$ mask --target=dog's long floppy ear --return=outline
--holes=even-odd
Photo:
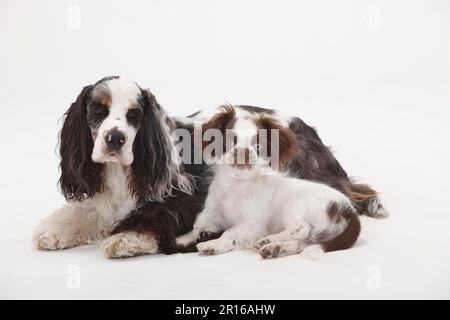
[[[267,140],[268,156],[271,157],[272,156],[271,152],[278,152],[280,166],[283,166],[289,162],[292,158],[299,150],[300,142],[296,135],[289,129],[281,125],[277,120],[272,117],[262,114],[258,121],[261,129],[267,129]],[[272,130],[278,130],[278,141],[272,141]]]
[[[171,133],[174,128],[173,121],[169,118],[151,93],[147,90],[141,89],[141,93],[140,104],[142,105],[144,113],[142,122],[135,139],[133,146],[134,161],[131,166],[132,168],[129,184],[131,192],[140,200],[159,201],[163,201],[165,197],[171,194],[173,188],[189,193],[193,192],[192,178],[183,172],[182,165],[177,157],[177,153],[171,138]]]
[[[64,124],[60,132],[60,154],[61,158],[60,165],[61,175],[59,181],[60,188],[65,198],[70,201],[82,201],[91,197],[97,192],[101,191],[103,186],[102,177],[102,165],[93,162],[91,158],[94,143],[92,137],[90,129],[87,123],[87,107],[88,99],[93,87],[94,86],[90,85],[85,87],[65,114]]]

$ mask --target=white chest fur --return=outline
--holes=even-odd
[[[112,218],[114,220],[119,220],[123,218],[135,208],[136,200],[130,193],[128,185],[128,178],[129,168],[116,163],[106,163],[104,171],[104,192],[97,194],[93,201],[97,202],[97,207],[102,215]]]

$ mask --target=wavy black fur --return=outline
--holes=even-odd
[[[160,200],[169,190],[172,176],[171,172],[166,168],[166,164],[171,161],[171,146],[169,145],[168,138],[163,127],[162,119],[164,112],[155,98],[148,90],[141,90],[142,94],[139,100],[139,102],[143,109],[144,113],[141,125],[135,139],[133,146],[133,150],[134,160],[132,164],[131,178],[129,182],[131,192],[139,199],[156,199]]]
[[[102,174],[103,166],[92,161],[91,156],[94,144],[88,124],[86,111],[93,85],[85,87],[65,114],[64,125],[60,132],[60,153],[61,157],[60,166],[61,174],[59,183],[62,193],[67,200],[73,200],[82,201],[93,196],[96,192],[101,192],[103,187],[103,181]]]

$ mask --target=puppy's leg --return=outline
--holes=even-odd
[[[301,220],[296,223],[294,223],[289,227],[280,233],[267,236],[257,241],[254,245],[257,250],[261,248],[269,243],[276,242],[282,242],[292,240],[303,240],[308,239],[310,235],[311,227],[306,221]]]
[[[221,228],[217,218],[214,217],[215,215],[209,211],[202,211],[197,218],[192,231],[176,238],[177,247],[182,248],[194,244],[201,238],[203,234],[217,233],[217,232],[221,231]]]
[[[257,239],[263,234],[263,230],[259,229],[257,224],[246,223],[246,224],[236,226],[229,229],[223,233],[221,237],[217,239],[204,242],[197,244],[197,248],[200,253],[206,255],[211,255],[220,254],[235,250],[244,249],[250,248],[255,241]]]
[[[158,251],[158,243],[155,234],[148,232],[142,232],[129,231],[115,234],[109,237],[103,242],[101,246],[105,257],[110,259],[125,258],[148,254],[156,254]]]
[[[223,222],[219,215],[220,210],[217,207],[212,197],[206,200],[205,207],[197,216],[192,231],[176,238],[176,243],[178,248],[184,248],[196,243],[200,239],[204,233],[209,234],[216,233],[223,230]]]
[[[258,252],[262,258],[267,259],[274,258],[291,255],[297,254],[303,251],[309,245],[303,241],[299,240],[290,240],[292,241],[274,242],[268,243],[261,247]]]
[[[76,204],[72,204],[63,207],[41,221],[34,231],[33,236],[33,243],[36,248],[42,250],[56,250],[74,247],[90,243],[96,240],[104,238],[108,233],[112,223],[103,217],[93,208],[81,206]]]

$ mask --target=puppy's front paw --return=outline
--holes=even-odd
[[[145,234],[134,232],[125,232],[113,235],[106,239],[102,244],[102,249],[104,254],[106,258],[110,259],[127,258],[141,255],[150,254],[156,254],[158,251],[158,245],[154,235],[150,234]]]
[[[200,254],[205,255],[214,255],[220,253],[217,251],[219,251],[214,244],[215,243],[210,243],[214,241],[209,241],[205,242],[197,244],[197,248]]]
[[[34,235],[34,244],[37,249],[42,250],[58,250],[65,249],[73,247],[80,245],[89,243],[88,239],[80,236],[78,237],[68,234],[61,233],[49,231],[50,232],[45,232],[38,234]]]
[[[232,249],[228,244],[220,239],[215,239],[217,240],[212,240],[204,242],[197,244],[197,248],[200,254],[205,255],[215,255],[225,253],[231,251]]]
[[[263,238],[259,240],[254,244],[255,249],[259,250],[260,249],[267,244],[271,242],[272,241],[268,238]]]
[[[185,234],[176,238],[176,244],[178,248],[185,248],[193,244],[197,241],[196,237],[194,236],[192,232]]]

